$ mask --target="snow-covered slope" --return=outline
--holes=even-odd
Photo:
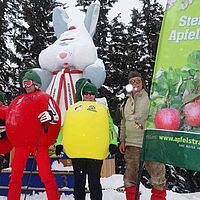
[[[125,194],[114,190],[112,189],[116,189],[118,187],[123,185],[123,176],[121,175],[113,175],[113,176],[106,178],[102,178],[101,180],[103,189],[104,188],[108,188],[105,190],[103,190],[103,200],[125,200]],[[167,191],[167,200],[199,200],[200,198],[200,193],[181,194],[175,193],[171,191]],[[142,184],[140,188],[141,194],[141,200],[149,200],[150,198],[151,193],[150,189],[146,189]],[[46,194],[44,193],[39,193],[41,194],[36,194],[32,196],[27,196],[26,200],[46,200]],[[73,195],[65,196],[66,195],[61,195],[61,200],[74,200]],[[0,200],[5,200],[8,198],[6,197],[1,197],[0,195]],[[89,194],[87,194],[86,199],[86,200],[90,200]],[[24,195],[22,195],[21,198],[22,200],[24,197]]]

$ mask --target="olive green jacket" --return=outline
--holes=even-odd
[[[143,89],[143,90],[136,94],[134,98],[130,95],[126,102],[125,106],[122,109],[122,117],[120,129],[120,142],[125,141],[126,146],[131,146],[142,147],[144,132],[145,124],[147,117],[149,104],[149,100],[147,92]]]

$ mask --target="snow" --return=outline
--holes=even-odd
[[[107,189],[103,190],[103,200],[126,200],[125,195],[123,192],[120,192],[113,190],[123,185],[123,175],[115,174],[110,177],[106,178],[101,178],[102,187]],[[200,198],[200,193],[179,194],[171,191],[167,191],[167,200],[199,200]],[[149,200],[151,195],[151,190],[146,188],[141,184],[140,187],[141,196],[141,200]],[[26,200],[47,200],[46,195],[43,191],[43,193],[35,194],[31,196],[27,196]],[[74,200],[73,195],[67,195],[61,194],[61,200]],[[90,200],[89,194],[86,194],[86,200]],[[0,196],[0,200],[5,200],[8,198]],[[24,194],[22,194],[20,199],[24,199]]]
[[[121,175],[113,175],[113,176],[106,178],[102,178],[101,180],[103,188],[109,188],[103,191],[103,200],[125,200],[125,194],[121,192],[114,191],[113,188],[117,188],[117,187],[122,185],[123,183],[123,176]],[[200,193],[186,194],[178,194],[171,191],[167,191],[167,200],[199,200],[200,194]],[[151,192],[150,189],[146,189],[142,184],[140,188],[141,194],[141,200],[146,200],[150,199]],[[46,200],[46,194],[44,193],[41,193],[30,196],[27,196],[27,200]],[[61,196],[61,200],[74,200],[73,195],[69,195],[65,196],[63,193]],[[90,200],[89,194],[86,194],[86,200]],[[0,200],[5,200],[8,198],[6,197],[0,197]],[[22,199],[24,198],[24,195],[21,195]]]
[[[103,200],[126,200],[125,193],[116,191],[116,189],[122,186],[123,186],[123,175],[119,174],[115,174],[111,176],[106,178],[101,178],[101,183],[103,190]],[[199,200],[200,198],[200,192],[196,193],[179,194],[172,191],[167,191],[167,200]],[[63,171],[73,171],[73,170],[72,166],[68,166],[64,167],[62,163],[57,161],[54,161],[51,166],[52,170]],[[149,200],[151,196],[151,189],[148,189],[144,187],[141,182],[140,186],[141,198],[141,200]],[[30,196],[28,195],[25,200],[47,200],[46,194],[45,192],[41,192],[40,194],[36,193]],[[61,200],[74,200],[73,194],[69,195],[65,195],[64,193],[61,193]],[[87,192],[86,196],[86,200],[90,200],[89,194]],[[0,196],[0,200],[5,200],[8,198],[6,197]],[[24,194],[21,195],[21,200],[25,199],[24,198]],[[88,184],[86,181],[86,188],[88,188]],[[10,168],[6,169],[10,171]]]

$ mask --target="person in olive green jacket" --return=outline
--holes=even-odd
[[[124,183],[126,194],[126,199],[131,200],[135,199],[136,190],[136,186],[138,177],[139,164],[140,160],[140,155],[143,143],[144,130],[145,124],[147,118],[149,99],[148,95],[145,89],[145,85],[143,81],[140,73],[136,71],[129,72],[128,78],[129,82],[132,86],[132,91],[128,95],[128,97],[122,109],[122,117],[120,129],[120,145],[119,149],[122,154],[125,154],[125,159],[126,167],[124,177]],[[145,162],[145,166],[148,172],[151,177],[152,191],[151,200],[165,200],[166,193],[165,184],[165,165],[157,162]]]

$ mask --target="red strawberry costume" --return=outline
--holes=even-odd
[[[14,99],[9,106],[8,110],[8,114],[6,122],[6,127],[8,136],[10,140],[15,147],[26,146],[32,145],[32,146],[36,147],[41,130],[42,132],[40,140],[40,145],[47,146],[54,144],[56,140],[58,133],[60,129],[60,121],[52,124],[47,122],[48,132],[46,135],[44,132],[44,128],[42,128],[40,120],[38,119],[38,115],[42,112],[48,109],[48,102],[50,99],[53,103],[57,112],[60,113],[59,109],[57,105],[51,96],[47,94],[40,91],[36,91],[36,92],[28,94],[23,94]]]
[[[12,148],[12,146],[6,135],[5,127],[5,123],[6,115],[8,107],[6,106],[2,106],[4,105],[0,106],[0,154],[4,154],[10,152]]]
[[[36,160],[40,177],[45,186],[48,200],[59,200],[60,196],[58,192],[57,186],[54,175],[51,171],[50,158],[49,160],[48,147],[49,145],[54,144],[59,132],[61,122],[60,111],[57,105],[51,96],[38,90],[37,86],[41,83],[40,77],[34,72],[31,70],[25,73],[23,80],[26,84],[22,87],[24,87],[27,93],[19,96],[14,99],[9,106],[6,121],[6,128],[8,137],[15,148],[14,158],[12,162],[12,167],[10,183],[9,185],[8,200],[20,200],[21,189],[23,172],[29,155],[31,154],[35,155]],[[44,122],[48,129],[48,133],[44,133],[44,128],[42,124]],[[34,83],[29,82],[25,82],[30,80]]]

